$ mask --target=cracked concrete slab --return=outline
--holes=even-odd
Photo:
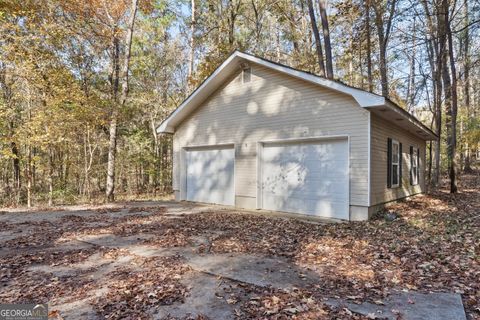
[[[227,300],[232,289],[240,299],[249,299],[242,287],[242,282],[263,287],[268,286],[279,289],[304,288],[314,284],[319,284],[318,275],[283,259],[238,253],[222,254],[199,253],[199,248],[209,247],[211,236],[216,232],[223,234],[223,230],[208,230],[208,236],[193,236],[189,239],[191,245],[183,247],[163,247],[142,242],[154,236],[150,233],[124,237],[110,233],[83,236],[74,241],[65,238],[66,242],[51,242],[49,247],[31,247],[25,249],[34,252],[42,250],[65,251],[100,246],[108,248],[119,248],[129,250],[111,259],[105,257],[100,253],[91,256],[82,262],[66,266],[34,265],[28,270],[50,273],[58,277],[92,277],[98,284],[95,289],[88,293],[88,298],[73,302],[66,296],[55,301],[54,309],[60,310],[65,319],[88,318],[99,318],[91,305],[91,300],[102,296],[108,291],[107,282],[111,273],[119,268],[131,266],[135,255],[146,257],[157,257],[179,255],[185,258],[185,262],[193,269],[186,278],[181,281],[190,289],[183,303],[177,302],[169,306],[156,306],[151,311],[155,319],[170,316],[182,318],[190,316],[203,315],[212,319],[229,319],[235,316],[235,308],[242,302]],[[390,319],[454,319],[466,319],[460,295],[444,293],[423,294],[413,292],[405,293],[401,292],[397,295],[393,295],[384,301],[384,306],[366,302],[358,305],[346,300],[328,300],[329,305],[346,307],[356,313]],[[141,204],[130,206],[119,205],[112,207],[120,211],[104,212],[105,206],[101,206],[102,212],[79,207],[53,212],[44,212],[0,213],[0,220],[12,224],[22,224],[27,222],[58,221],[68,220],[70,215],[88,218],[100,215],[108,220],[83,219],[83,225],[95,228],[111,225],[110,219],[132,215],[149,215],[153,213],[136,206]],[[215,206],[168,202],[161,202],[162,207],[166,207],[167,211],[161,215],[173,219],[179,219],[183,216],[213,210],[217,212],[223,210],[228,212],[233,209]],[[38,228],[23,226],[21,233],[10,230],[0,230],[0,243],[36,232]],[[151,202],[152,207],[158,207],[158,202]],[[148,207],[151,203],[142,203],[142,207]],[[0,249],[0,257],[7,252]],[[272,215],[280,218],[284,215]],[[258,212],[245,212],[255,214]]]
[[[192,317],[196,319],[201,315],[211,319],[233,319],[235,316],[235,305],[239,302],[235,300],[229,300],[229,294],[233,291],[237,292],[242,291],[235,284],[209,275],[196,272],[192,272],[188,277],[182,280],[182,283],[186,285],[190,289],[188,295],[183,303],[175,303],[171,305],[157,306],[151,310],[153,319],[164,319],[168,317],[173,317],[182,319]],[[238,297],[237,293],[235,296]]]
[[[297,287],[306,287],[314,284],[318,282],[318,276],[312,272],[294,265],[280,258],[271,258],[263,256],[259,256],[243,254],[209,254],[207,255],[197,255],[187,258],[187,263],[195,270],[238,281],[264,287],[270,286],[274,288],[283,289],[291,289]]]
[[[127,249],[132,246],[139,243],[144,241],[150,239],[156,235],[144,233],[132,236],[119,236],[109,233],[104,234],[86,235],[85,236],[77,237],[77,240],[90,244],[106,247],[113,248],[125,248]]]
[[[51,309],[48,311],[57,311],[61,318],[66,320],[73,319],[99,319],[96,312],[90,303],[91,297],[90,298],[79,300],[72,302],[56,304],[48,307]],[[100,297],[108,291],[104,289],[95,294],[95,296]]]
[[[57,266],[45,265],[33,265],[28,270],[34,272],[43,272],[59,278],[66,277],[87,277],[92,280],[97,282],[97,286],[93,290],[89,290],[86,298],[80,300],[72,301],[69,296],[60,297],[49,306],[50,310],[58,312],[62,319],[100,319],[97,314],[92,305],[92,301],[106,295],[109,291],[109,275],[119,268],[131,266],[131,263],[134,257],[130,255],[122,255],[113,259],[106,258],[100,253],[96,253],[84,261],[67,266],[61,265]]]
[[[159,257],[163,257],[181,255],[187,258],[195,253],[195,249],[191,247],[172,247],[168,248],[162,247],[157,247],[149,245],[136,245],[128,248],[130,253],[136,255],[146,258]]]
[[[47,252],[68,252],[66,251],[85,249],[92,248],[92,244],[89,244],[81,241],[73,240],[71,241],[54,245],[50,245],[34,247],[18,248],[4,248],[0,249],[0,257],[8,256],[14,254],[14,255],[24,253],[32,254],[36,253]]]
[[[466,320],[466,316],[460,295],[452,293],[430,293],[408,292],[398,291],[389,296],[388,298],[382,301],[385,305],[380,305],[367,302],[360,304],[356,304],[346,300],[338,299],[331,299],[325,302],[329,305],[335,307],[344,306],[353,312],[364,315],[374,316],[380,319],[397,320],[399,317],[404,320],[436,320],[440,319],[459,320]]]
[[[145,258],[170,256],[181,255],[187,259],[199,254],[197,249],[201,246],[207,247],[210,242],[206,237],[202,236],[192,236],[190,240],[191,240],[191,245],[179,247],[163,247],[150,244],[140,244],[129,246],[128,249],[131,253]]]
[[[23,236],[23,234],[17,230],[16,231],[12,230],[8,230],[10,231],[0,231],[0,243],[2,243],[12,240],[21,236]]]
[[[126,255],[120,256],[114,260],[104,257],[102,253],[95,253],[89,257],[84,261],[66,266],[64,265],[55,266],[42,264],[36,265],[32,265],[28,270],[35,272],[39,272],[50,273],[57,277],[74,276],[89,271],[89,277],[94,280],[104,279],[103,277],[117,268],[123,266],[129,266],[134,256]]]

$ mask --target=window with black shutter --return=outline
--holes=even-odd
[[[387,140],[387,188],[391,188],[392,184],[391,186],[392,179],[391,177],[392,169],[392,140],[393,139],[389,138]]]
[[[401,185],[402,165],[401,152],[402,154],[402,144],[395,140],[388,138],[388,157],[387,162],[388,162],[387,185],[390,189],[391,188],[399,187]]]
[[[420,169],[421,171],[420,162],[420,150],[421,149],[417,148],[417,152],[416,156],[417,160],[417,170],[416,174],[417,178],[417,185],[420,181]]]
[[[418,153],[419,149],[412,147],[414,146],[410,146],[410,184],[413,185],[417,185],[419,180],[419,176],[418,161],[419,160]]]
[[[402,147],[402,143],[399,143],[399,163],[398,186],[402,186],[402,178],[403,174],[402,174],[403,156]]]

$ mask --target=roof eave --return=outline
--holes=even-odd
[[[426,140],[435,140],[438,138],[436,134],[430,129],[424,125],[421,121],[414,116],[391,101],[387,99],[387,105],[395,109],[398,113],[403,115],[405,117],[412,123],[417,126],[420,130],[426,134]]]
[[[165,120],[157,127],[156,131],[158,134],[163,133],[173,134],[175,131],[174,127],[168,125],[168,121],[166,120]]]
[[[385,97],[371,93],[355,88],[343,84],[332,80],[327,79],[282,65],[272,62],[238,51],[234,53],[239,57],[254,63],[260,64],[280,72],[305,81],[309,82],[343,93],[350,95],[355,99],[360,106],[365,107],[384,105],[385,103]]]
[[[157,127],[157,133],[174,133],[176,128],[181,121],[210,95],[234,70],[238,70],[239,65],[235,63],[238,60],[245,60],[249,62],[261,65],[277,71],[308,82],[343,93],[352,96],[361,107],[372,107],[385,105],[386,101],[384,97],[358,89],[330,80],[326,79],[298,70],[259,58],[236,50],[232,55],[223,62],[190,96]]]
[[[398,116],[399,116],[398,120],[402,119],[402,122],[396,123],[395,118],[391,117],[387,120],[401,127],[404,127],[406,123],[407,123],[415,128],[414,132],[411,133],[427,141],[432,140],[437,140],[437,135],[427,127],[419,120],[405,110],[400,107],[391,101],[386,98],[386,102],[383,106],[369,107],[366,109],[374,109],[387,108],[393,112]]]
[[[206,79],[202,83],[199,87],[195,90],[183,101],[181,105],[172,112],[157,128],[157,133],[174,133],[176,127],[194,108],[208,97],[214,90],[217,86],[221,85],[223,79],[227,78],[231,71],[238,67],[231,62],[237,58],[236,51],[231,55]]]

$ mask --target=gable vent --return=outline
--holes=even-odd
[[[247,83],[251,81],[251,68],[249,67],[245,67],[247,68],[243,68],[242,73],[242,81],[243,83]]]

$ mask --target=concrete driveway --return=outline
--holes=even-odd
[[[0,260],[0,301],[12,303],[27,302],[47,302],[52,317],[68,319],[90,319],[132,317],[163,319],[234,319],[302,315],[323,315],[327,317],[353,317],[370,316],[382,308],[378,305],[348,306],[352,299],[345,296],[327,296],[314,293],[325,285],[319,275],[322,271],[294,259],[301,245],[296,235],[309,229],[312,234],[322,232],[322,227],[329,221],[271,212],[247,211],[217,206],[164,201],[166,202],[133,202],[104,206],[71,206],[48,210],[26,211],[13,210],[0,214]],[[443,302],[432,312],[431,305],[418,303],[408,305],[403,314],[424,315],[424,319],[432,316],[449,314],[449,319],[465,319],[459,296],[441,296]],[[388,318],[396,317],[396,313],[389,313],[384,310],[382,314]],[[277,228],[273,235],[266,232],[269,227]],[[417,301],[433,301],[427,296],[421,299],[416,296]],[[240,228],[250,231],[243,238]],[[283,304],[281,296],[287,297]],[[400,299],[407,299],[403,293]]]

